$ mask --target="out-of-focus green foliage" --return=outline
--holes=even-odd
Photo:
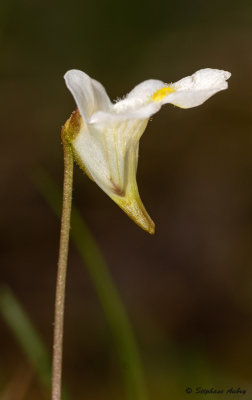
[[[46,347],[32,323],[13,293],[9,287],[2,287],[0,290],[0,311],[1,315],[4,319],[27,357],[37,372],[39,380],[45,385],[49,387],[50,386],[51,376],[50,357]]]
[[[49,396],[49,392],[51,385],[51,365],[49,353],[39,334],[18,300],[10,288],[6,287],[0,287],[0,313],[19,344],[25,355],[33,367],[41,384],[45,387]],[[69,396],[67,394],[65,389],[63,389],[63,400],[69,400]]]
[[[150,78],[173,82],[204,67],[225,69],[232,72],[228,90],[214,97],[200,108],[185,110],[167,106],[149,123],[141,141],[138,174],[139,189],[156,223],[157,234],[150,238],[135,227],[94,184],[76,172],[75,180],[82,183],[75,189],[79,210],[95,233],[123,294],[123,298],[130,310],[141,345],[150,398],[161,400],[190,398],[185,393],[186,385],[225,385],[226,379],[234,386],[242,385],[249,390],[252,373],[252,313],[252,274],[251,107],[250,95],[252,90],[251,71],[252,1],[218,0],[206,1],[194,0],[116,1],[62,0],[37,2],[30,0],[1,0],[0,5],[0,36],[1,58],[0,68],[1,146],[0,165],[1,204],[0,249],[1,281],[19,293],[29,307],[29,315],[35,316],[47,340],[51,340],[58,225],[28,179],[31,170],[42,164],[57,178],[62,175],[62,153],[59,128],[74,109],[75,104],[63,81],[63,74],[70,68],[79,68],[102,83],[112,99],[123,96],[138,83]],[[74,290],[68,300],[71,304],[68,317],[75,329],[67,325],[69,334],[65,336],[65,359],[64,378],[71,386],[75,400],[82,400],[84,391],[91,400],[112,400],[122,398],[122,387],[115,361],[106,337],[107,331],[91,290],[83,291],[88,285],[85,274],[79,280],[78,269],[79,260],[73,252],[69,284]],[[1,355],[0,372],[3,381],[15,371],[17,357],[12,348],[13,340],[6,330],[0,328]],[[80,302],[84,297],[87,301],[82,309]],[[37,392],[37,400],[43,400]]]

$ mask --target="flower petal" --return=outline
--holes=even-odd
[[[166,86],[164,82],[157,80],[152,79],[143,82],[138,85],[123,99],[117,102],[112,106],[112,110],[109,112],[99,111],[94,113],[90,121],[91,124],[118,121],[123,121],[133,119],[146,119],[160,110],[162,103],[151,101],[151,96],[158,90]]]
[[[115,123],[98,124],[92,125],[83,124],[78,134],[74,138],[71,143],[78,157],[79,164],[82,163],[88,171],[94,181],[108,194],[112,193],[121,195],[127,192],[129,181],[129,176],[128,171],[129,165],[128,160],[130,148],[134,147],[138,149],[138,142],[146,127],[148,120],[138,120],[122,121]],[[138,151],[135,154],[137,160]]]
[[[183,108],[188,108],[200,105],[217,92],[222,90],[227,89],[228,85],[226,81],[231,75],[229,72],[216,69],[207,68],[198,71],[191,76],[186,77],[175,83],[167,84],[159,80],[146,80],[135,87],[126,97],[115,104],[113,108],[117,115],[123,118],[141,118],[142,114],[146,118],[157,112],[163,104],[170,103]],[[105,119],[105,115],[97,117],[99,118]]]
[[[161,104],[170,103],[182,108],[189,108],[199,106],[216,93],[220,91],[228,88],[228,84],[226,81],[232,75],[228,72],[222,70],[206,68],[198,71],[191,76],[186,77],[175,83],[170,85],[172,92],[167,94],[161,101],[163,103]]]
[[[96,110],[110,110],[112,106],[112,104],[108,95],[104,87],[101,83],[94,79],[91,79],[94,93],[96,105]]]
[[[82,117],[85,122],[89,122],[92,114],[98,110],[109,110],[111,107],[111,103],[105,89],[98,81],[91,79],[88,75],[81,71],[77,70],[71,70],[66,73],[64,77],[68,88],[72,94],[75,100]]]
[[[113,107],[114,112],[124,118],[145,118],[149,117],[160,109],[161,105],[156,102],[151,101],[151,96],[157,91],[167,85],[163,82],[158,80],[151,79],[143,82],[139,84],[123,99],[114,104]]]
[[[151,115],[152,115],[159,111],[162,105],[157,103],[152,102],[152,103],[144,105],[138,108],[134,109],[127,109],[123,112],[117,112],[119,113],[114,112],[98,111],[93,114],[89,122],[90,124],[105,123],[115,123],[120,121],[135,120],[149,119]]]

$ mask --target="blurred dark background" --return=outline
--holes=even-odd
[[[65,1],[0,0],[0,35],[1,175],[1,282],[12,288],[47,344],[51,348],[56,269],[59,235],[59,222],[33,184],[31,174],[41,165],[61,186],[63,173],[63,165],[60,128],[76,106],[63,81],[63,74],[70,68],[81,69],[104,84],[112,100],[121,97],[143,80],[153,78],[168,82],[177,80],[205,67],[224,69],[232,72],[229,89],[216,95],[200,107],[187,110],[166,106],[151,121],[141,141],[138,177],[138,184],[143,202],[156,224],[156,236],[150,236],[141,230],[96,186],[76,166],[74,181],[74,201],[98,242],[129,313],[140,348],[151,399],[185,399],[185,388],[197,382],[197,386],[212,385],[242,387],[252,394],[252,268],[252,195],[251,76],[252,2],[248,1],[169,1]],[[113,342],[100,305],[86,269],[72,244],[70,250],[67,291],[65,331],[64,378],[74,399],[123,399],[123,385]],[[0,319],[0,383],[2,389],[18,367],[27,361],[5,323]],[[35,378],[26,399],[45,399]]]

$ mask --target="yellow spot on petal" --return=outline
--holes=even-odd
[[[172,93],[176,90],[168,86],[163,88],[162,88],[158,90],[152,95],[151,100],[157,102],[162,100],[163,98]]]

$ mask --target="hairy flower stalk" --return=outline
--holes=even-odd
[[[66,83],[76,102],[78,110],[69,121],[69,126],[73,126],[74,134],[68,139],[72,147],[75,160],[92,181],[97,183],[103,191],[123,209],[127,215],[143,229],[152,234],[156,231],[154,223],[148,214],[140,198],[136,181],[139,141],[147,126],[150,117],[160,110],[161,106],[168,103],[184,108],[190,108],[200,105],[216,93],[228,87],[226,80],[230,77],[231,73],[220,70],[207,68],[198,71],[191,76],[186,77],[175,83],[167,84],[158,80],[147,80],[138,85],[123,99],[113,104],[110,100],[103,86],[83,72],[78,70],[71,70],[66,73],[65,78]],[[75,129],[78,124],[79,130]]]
[[[61,392],[62,386],[61,382],[62,378],[62,364],[63,342],[64,309],[65,299],[65,292],[66,278],[68,254],[69,240],[70,224],[72,200],[73,170],[73,154],[67,138],[67,130],[63,126],[62,133],[62,140],[64,152],[64,174],[63,195],[63,199],[61,223],[60,243],[59,254],[57,280],[56,289],[55,310],[54,331],[53,354],[52,377],[52,393],[51,400],[61,400]]]

